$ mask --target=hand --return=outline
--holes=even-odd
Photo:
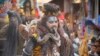
[[[25,30],[26,25],[20,24],[19,27],[19,31],[21,35],[24,39],[26,39],[30,36],[28,36],[29,32]]]
[[[30,27],[29,32],[29,36],[32,36],[32,34],[37,33],[37,29],[34,27]]]
[[[19,31],[21,32],[25,29],[25,25],[21,24],[19,26]]]
[[[63,20],[59,20],[59,25],[62,29],[64,25],[64,21]]]

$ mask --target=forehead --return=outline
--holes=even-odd
[[[58,20],[56,16],[52,16],[48,17],[48,19],[49,21],[53,21]]]

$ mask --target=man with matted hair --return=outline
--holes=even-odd
[[[72,53],[72,45],[71,41],[68,36],[66,36],[67,34],[64,30],[62,26],[59,24],[59,20],[58,20],[57,16],[59,9],[58,11],[58,6],[54,4],[50,3],[46,3],[48,4],[44,4],[44,9],[43,13],[44,11],[44,15],[43,17],[39,23],[37,27],[38,32],[37,30],[38,35],[35,39],[35,37],[33,34],[31,39],[30,37],[30,39],[25,47],[23,51],[23,56],[30,56],[32,54],[32,50],[34,50],[33,52],[33,56],[70,56],[74,55]]]

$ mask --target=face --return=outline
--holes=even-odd
[[[30,24],[31,24],[30,29],[30,30],[32,33],[36,32],[37,28],[37,21],[36,20],[32,20]]]
[[[32,26],[30,27],[37,28],[37,20],[32,20],[30,24]]]
[[[58,21],[57,17],[53,16],[52,16],[50,17],[49,17],[46,23],[48,28],[50,29],[54,28],[52,27],[58,28]]]
[[[100,43],[99,42],[95,42],[96,50],[98,52],[100,52]]]
[[[91,50],[94,52],[96,52],[96,48],[93,44],[91,47]]]
[[[28,2],[27,1],[26,6],[30,6],[30,3]]]

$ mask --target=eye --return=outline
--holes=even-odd
[[[48,22],[51,23],[57,23],[58,21],[56,17],[52,16],[48,18]]]
[[[53,21],[49,21],[49,23],[53,23]]]
[[[55,21],[56,24],[58,21]]]
[[[50,23],[57,23],[59,21],[47,21]]]

